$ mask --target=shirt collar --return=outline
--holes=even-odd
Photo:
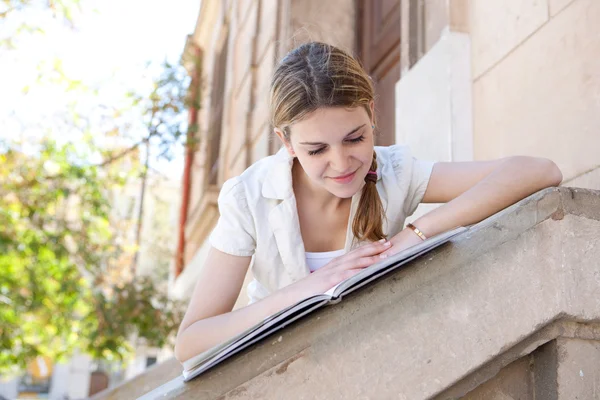
[[[282,147],[273,157],[272,161],[269,165],[262,187],[262,195],[267,198],[283,200],[284,199],[293,196],[292,176],[293,157],[289,155],[286,148]]]

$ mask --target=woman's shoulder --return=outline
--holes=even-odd
[[[242,196],[248,199],[256,199],[261,197],[265,184],[269,187],[269,182],[273,180],[281,180],[284,175],[285,170],[290,168],[287,154],[280,150],[276,154],[262,158],[251,165],[239,175],[228,179],[223,185],[221,191],[221,195],[231,192],[236,197]],[[274,182],[274,184],[280,184],[280,182]]]
[[[384,146],[375,146],[375,151],[377,155],[377,160],[378,168],[383,175],[392,174],[395,176],[404,170],[408,164],[413,161],[413,157],[409,147],[407,145],[395,144],[394,145]]]
[[[419,160],[414,157],[408,146],[397,144],[392,146],[376,147],[378,170],[378,178],[377,187],[382,200],[393,206],[387,208],[386,215],[392,223],[399,223],[398,229],[402,228],[405,217],[413,214],[423,197],[429,181],[434,163],[430,161]]]
[[[378,174],[381,178],[383,185],[387,186],[391,185],[400,186],[403,190],[407,190],[409,186],[415,183],[415,180],[420,181],[428,179],[434,163],[430,161],[416,159],[408,146],[400,144],[396,144],[388,146],[376,146],[375,150],[377,154]]]

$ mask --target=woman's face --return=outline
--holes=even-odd
[[[372,162],[374,143],[372,121],[364,107],[348,108],[336,107],[318,109],[290,127],[290,142],[283,141],[291,155],[295,155],[306,174],[314,184],[323,188],[339,198],[349,198],[359,191]],[[371,103],[371,115],[373,112],[373,104]],[[277,132],[280,137],[282,132]]]

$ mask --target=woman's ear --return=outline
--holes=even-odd
[[[278,128],[274,128],[274,132],[278,137],[282,143],[286,148],[288,152],[288,153],[291,157],[295,157],[295,153],[292,147],[290,142],[286,137],[284,133],[279,129]]]
[[[371,118],[371,125],[374,126],[375,124],[374,104],[374,100],[371,100],[369,103],[370,114]]]

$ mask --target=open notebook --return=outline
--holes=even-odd
[[[348,279],[343,281],[326,292],[322,294],[309,297],[270,316],[254,326],[232,338],[200,354],[189,359],[183,363],[184,369],[183,373],[184,381],[188,381],[224,360],[263,338],[321,307],[337,303],[346,295],[385,274],[390,272],[441,245],[468,229],[463,227],[459,227],[430,238],[414,246],[370,266]]]

